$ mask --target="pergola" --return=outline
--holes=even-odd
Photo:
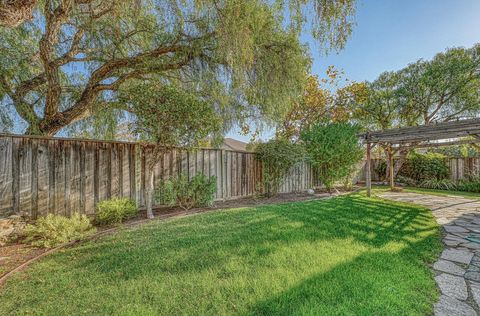
[[[366,177],[367,195],[371,196],[371,150],[377,144],[387,145],[388,150],[393,150],[397,148],[421,148],[447,146],[465,144],[472,144],[477,147],[480,148],[480,118],[462,120],[410,127],[391,129],[381,131],[369,132],[361,135],[367,146],[366,171]],[[390,155],[390,174],[389,172],[390,188],[394,188],[393,154]],[[458,139],[463,137],[471,137],[471,139]]]

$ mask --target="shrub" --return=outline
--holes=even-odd
[[[118,224],[129,218],[133,217],[137,214],[138,210],[135,202],[130,199],[126,198],[111,198],[113,199],[101,201],[97,204],[96,211],[96,218],[95,220],[97,224],[102,225]]]
[[[172,206],[177,205],[186,210],[196,207],[204,207],[213,205],[214,199],[214,195],[216,191],[216,184],[217,180],[215,176],[211,177],[208,177],[202,174],[196,174],[190,181],[186,175],[183,174],[178,177],[166,181],[159,186],[156,191],[156,199],[159,204]]]
[[[419,183],[413,179],[401,175],[397,175],[397,177],[395,179],[396,182],[409,186],[415,186]]]
[[[329,124],[317,124],[310,129],[302,133],[301,138],[305,144],[306,149],[313,166],[319,167],[321,171],[318,173],[320,180],[329,191],[333,187],[334,183],[347,177],[353,172],[356,165],[360,162],[363,157],[364,150],[360,144],[357,134],[359,130],[357,126],[346,123],[331,123]]]
[[[428,179],[430,180],[425,180],[420,183],[419,186],[423,188],[431,189],[444,190],[457,190],[457,185],[454,181],[447,179]]]
[[[256,159],[262,162],[262,176],[259,187],[255,188],[269,197],[274,196],[278,193],[283,181],[285,174],[298,162],[304,158],[304,152],[301,146],[292,143],[286,140],[274,139],[264,143],[258,144],[255,149]]]
[[[480,193],[480,176],[477,176],[473,177],[469,177],[468,179],[460,180],[457,184],[457,190],[462,191],[477,193]]]
[[[448,178],[449,174],[449,169],[447,164],[445,160],[445,156],[437,153],[429,153],[423,154],[412,152],[408,156],[406,161],[402,167],[399,173],[401,175],[415,180],[419,182],[432,179],[439,180]]]
[[[75,213],[69,218],[58,215],[50,214],[45,217],[39,218],[34,224],[30,224],[25,227],[23,233],[26,238],[25,241],[35,246],[40,247],[51,248],[61,244],[76,240],[81,240],[95,231],[95,228],[91,225],[90,221],[86,216]]]

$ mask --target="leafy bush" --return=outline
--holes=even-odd
[[[385,159],[381,159],[375,167],[374,170],[378,175],[380,179],[384,179],[386,176],[387,167],[387,163]]]
[[[429,153],[423,154],[412,152],[407,158],[399,173],[401,175],[415,180],[419,182],[432,179],[439,180],[448,178],[449,174],[449,169],[447,164],[445,160],[445,156],[437,153]]]
[[[415,186],[419,183],[413,179],[401,175],[397,175],[397,177],[395,179],[396,182],[409,186]]]
[[[269,197],[274,196],[278,193],[283,181],[284,177],[293,166],[304,158],[304,152],[301,146],[292,143],[286,140],[278,139],[274,139],[264,143],[258,144],[255,149],[256,159],[262,162],[262,175],[260,186],[255,188]]]
[[[428,179],[430,180],[425,180],[420,183],[419,186],[423,188],[431,189],[444,190],[457,190],[457,185],[454,181],[447,179]]]
[[[101,201],[97,204],[96,211],[96,218],[95,220],[97,224],[102,225],[118,224],[129,218],[133,217],[137,214],[138,210],[135,202],[130,199],[126,198],[111,198],[113,199]]]
[[[177,205],[186,210],[196,207],[204,207],[213,205],[214,199],[214,195],[216,191],[216,184],[217,180],[215,176],[211,177],[208,177],[202,174],[196,174],[190,181],[184,173],[178,177],[166,181],[159,186],[156,191],[156,199],[159,204],[172,206]]]
[[[51,248],[70,241],[77,240],[81,240],[95,231],[95,228],[91,225],[90,221],[86,216],[75,213],[69,218],[58,215],[50,214],[45,217],[39,218],[34,224],[30,224],[25,227],[23,233],[26,238],[25,241],[35,246],[40,247]]]
[[[347,177],[353,172],[356,165],[362,160],[364,151],[359,142],[357,134],[359,130],[357,126],[346,123],[332,123],[330,124],[317,124],[310,129],[302,133],[301,138],[305,144],[308,155],[313,165],[320,168],[319,176],[320,180],[329,191],[333,187],[334,183]]]
[[[462,191],[477,193],[480,193],[480,176],[476,176],[472,177],[467,178],[469,179],[460,180],[457,184],[457,190]]]

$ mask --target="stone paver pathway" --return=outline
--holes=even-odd
[[[465,238],[474,238],[480,242],[480,200],[469,199],[456,196],[440,196],[403,192],[388,192],[380,194],[383,198],[422,205],[431,209],[433,214],[437,221],[444,229],[444,250],[438,260],[433,266],[436,282],[441,292],[441,298],[434,308],[435,315],[446,315],[450,316],[459,315],[480,315],[480,243],[471,241]]]

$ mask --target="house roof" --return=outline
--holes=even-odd
[[[228,150],[239,151],[247,151],[246,147],[247,145],[247,143],[235,139],[229,138],[225,138],[222,147],[222,149]]]

